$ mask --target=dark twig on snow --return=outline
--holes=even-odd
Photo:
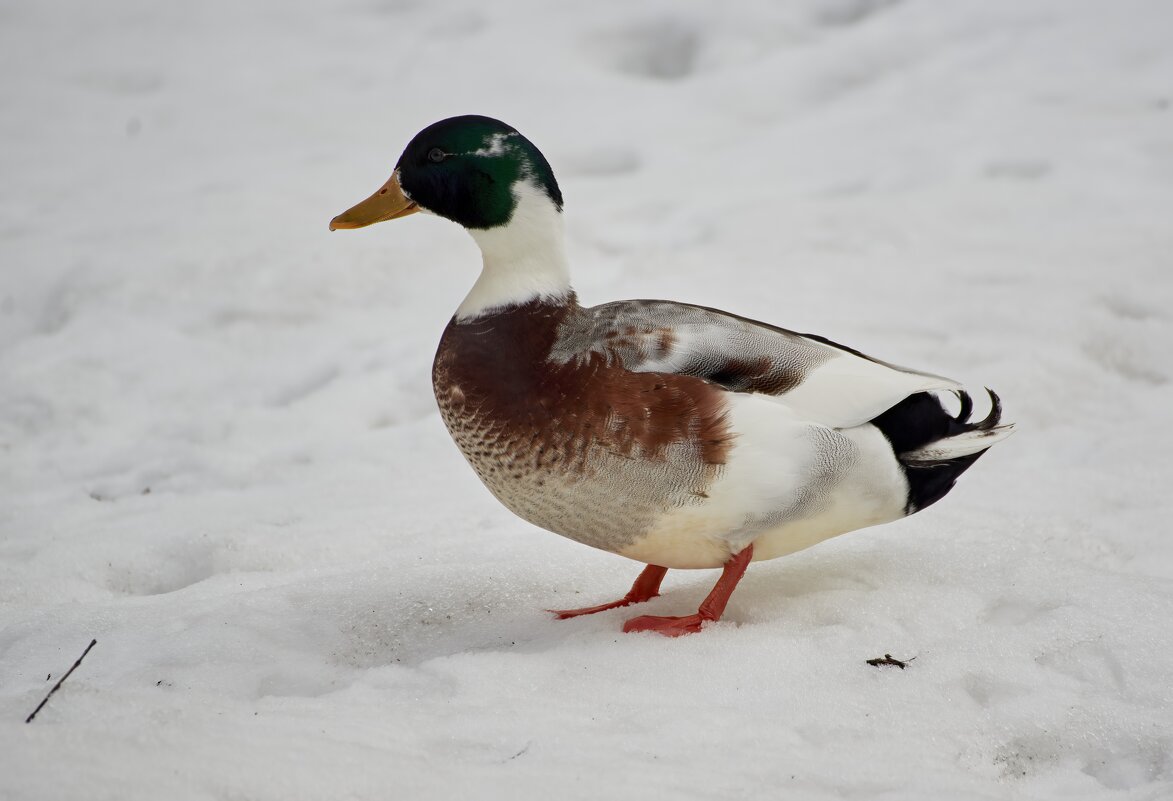
[[[81,663],[90,650],[96,645],[96,639],[93,639],[76,661],[69,669],[56,683],[49,691],[45,697],[36,708],[26,719],[26,724],[31,722],[39,712],[47,703],[52,695],[61,687],[63,683]]]
[[[902,670],[906,668],[908,663],[914,660],[915,656],[903,661],[895,659],[889,654],[884,654],[883,658],[875,658],[866,660],[867,664],[878,667],[884,665],[890,665],[899,667]]]
[[[517,758],[521,756],[527,752],[532,744],[532,741],[530,741],[519,751],[505,760],[507,762]]]

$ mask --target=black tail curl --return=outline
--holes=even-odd
[[[957,478],[982,455],[983,451],[949,459],[930,461],[907,460],[904,455],[937,441],[972,431],[988,431],[1000,424],[1002,411],[1000,398],[993,390],[986,388],[991,404],[990,412],[982,420],[970,421],[974,402],[967,392],[960,390],[955,392],[960,402],[960,409],[955,416],[947,413],[938,399],[926,391],[909,396],[871,421],[889,441],[909,484],[909,491],[906,512],[910,514],[933,504],[951,490]]]

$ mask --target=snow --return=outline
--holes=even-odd
[[[450,799],[454,798],[1161,799],[1173,797],[1172,361],[1173,9],[1159,0],[967,0],[588,3],[384,0],[48,3],[0,3],[0,733],[0,799]],[[626,616],[691,612],[717,576],[713,571],[670,571],[664,596],[641,608],[558,622],[543,609],[601,603],[625,593],[640,566],[529,527],[495,504],[448,441],[427,380],[437,337],[480,268],[474,243],[449,222],[420,215],[357,232],[328,233],[328,220],[381,185],[410,136],[439,117],[486,113],[516,125],[550,157],[567,199],[569,261],[584,302],[657,296],[710,305],[845,342],[881,358],[997,388],[1020,431],[982,459],[946,500],[921,514],[751,568],[721,622],[682,640],[620,634]],[[99,643],[31,725],[22,721],[93,637]],[[906,670],[864,663],[885,653],[911,660]]]

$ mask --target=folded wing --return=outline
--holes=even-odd
[[[700,377],[737,392],[757,393],[775,398],[799,418],[837,428],[848,428],[867,422],[913,394],[930,390],[961,390],[961,386],[951,379],[882,362],[820,337],[801,334],[709,308],[666,301],[638,300],[612,303],[584,310],[584,316],[564,332],[552,355],[565,361],[594,353],[622,363],[625,368],[637,372],[665,372]]]

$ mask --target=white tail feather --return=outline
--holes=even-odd
[[[973,430],[935,441],[916,449],[900,454],[900,460],[907,462],[932,462],[949,460],[981,452],[1010,435],[1014,429],[1014,424],[1004,424],[985,430]]]

